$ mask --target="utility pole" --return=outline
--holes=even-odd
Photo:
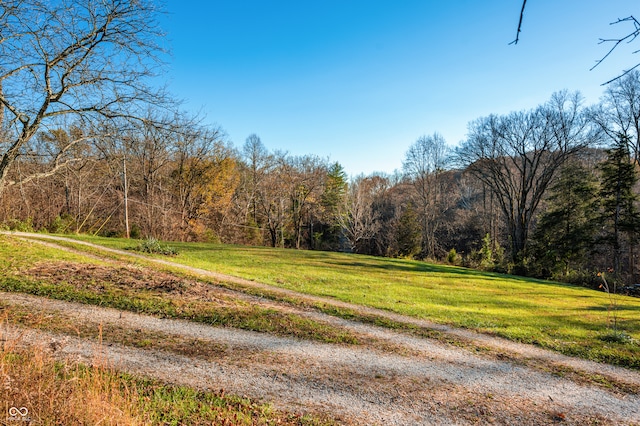
[[[128,214],[128,194],[127,179],[126,162],[126,158],[123,154],[123,182],[124,204],[124,208],[125,230],[125,236],[128,240],[130,237],[129,219]]]
[[[1,101],[0,104],[0,138],[2,137],[4,121],[4,105]],[[0,80],[0,99],[3,99],[3,93],[2,80]]]

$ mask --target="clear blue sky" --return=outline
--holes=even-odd
[[[640,60],[640,53],[632,57],[630,46],[625,46],[594,71],[588,70],[609,48],[598,44],[599,37],[611,37],[630,31],[632,27],[608,24],[631,14],[640,15],[638,0],[529,0],[519,45],[508,45],[514,39],[522,0],[203,0],[166,0],[167,15],[161,21],[172,51],[167,69],[171,93],[184,100],[186,109],[206,115],[205,122],[221,126],[238,149],[249,135],[255,132],[268,149],[286,151],[293,155],[314,154],[341,163],[349,175],[400,169],[406,150],[420,135],[441,133],[449,145],[456,146],[465,136],[468,122],[483,116],[533,108],[549,99],[553,92],[564,89],[581,91],[588,104],[597,102],[604,89],[599,85]]]

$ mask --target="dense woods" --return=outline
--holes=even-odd
[[[419,137],[406,153],[401,172],[350,177],[339,163],[310,155],[296,157],[267,147],[257,135],[249,135],[242,146],[233,146],[221,128],[204,125],[144,83],[152,73],[156,46],[151,7],[142,2],[132,9],[120,2],[76,1],[75,19],[66,18],[63,1],[59,10],[47,11],[39,1],[29,1],[31,12],[24,14],[24,2],[5,1],[0,12],[0,26],[12,31],[13,37],[0,38],[0,56],[11,59],[0,65],[0,221],[10,228],[189,241],[206,241],[430,259],[476,267],[596,285],[596,272],[609,270],[629,285],[638,281],[637,255],[640,224],[637,177],[640,140],[640,75],[636,70],[609,84],[599,105],[584,105],[579,93],[555,92],[546,103],[529,110],[478,118],[469,124],[466,139],[453,150],[438,133]]]

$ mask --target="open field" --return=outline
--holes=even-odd
[[[240,277],[308,294],[331,297],[347,302],[391,311],[444,324],[496,335],[519,342],[534,344],[572,356],[640,369],[640,298],[616,296],[613,302],[605,293],[571,285],[498,274],[486,273],[453,266],[428,264],[423,262],[334,253],[223,245],[171,243],[180,253],[170,261],[194,267]],[[115,248],[132,247],[132,241],[82,236],[82,239]],[[629,338],[611,339],[614,314],[621,335]]]
[[[6,353],[2,371],[17,371],[14,359],[33,364],[32,354],[46,353],[65,371],[85,371],[84,364],[111,385],[113,401],[104,404],[127,418],[101,412],[107,424],[210,424],[378,424],[625,424],[640,424],[640,373],[571,358],[539,350],[553,330],[538,330],[539,321],[552,328],[559,320],[534,321],[535,315],[510,320],[507,311],[523,312],[525,300],[538,312],[562,311],[560,297],[575,299],[563,318],[574,323],[589,348],[580,355],[613,354],[612,363],[634,366],[638,356],[637,335],[637,302],[624,297],[617,313],[627,340],[608,342],[607,303],[600,292],[416,262],[334,254],[206,245],[177,245],[179,256],[161,257],[163,264],[128,251],[109,252],[68,241],[53,241],[41,235],[38,242],[0,235],[0,310],[7,326],[23,344]],[[538,347],[509,342],[495,336],[501,329],[527,326]],[[490,327],[463,323],[474,311],[484,316],[483,308],[498,312]],[[591,329],[572,317],[600,303]],[[82,375],[58,377],[63,393],[69,391],[66,379],[88,386]],[[95,358],[120,360],[105,370]],[[357,288],[360,281],[375,289],[375,297]],[[459,279],[466,295],[456,295],[455,284]],[[108,244],[130,247],[131,242],[114,240]],[[360,297],[366,301],[358,304],[344,302]],[[492,333],[474,335],[473,329]]]

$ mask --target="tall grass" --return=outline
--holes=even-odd
[[[74,362],[64,363],[56,362],[48,349],[42,346],[26,347],[21,344],[21,337],[9,338],[4,334],[0,351],[0,401],[4,402],[2,417],[11,418],[9,410],[13,407],[23,410],[12,419],[23,419],[23,413],[34,423],[40,425],[104,424],[109,425],[145,425],[143,417],[137,412],[137,389],[135,383],[123,381],[97,356],[91,368]]]

